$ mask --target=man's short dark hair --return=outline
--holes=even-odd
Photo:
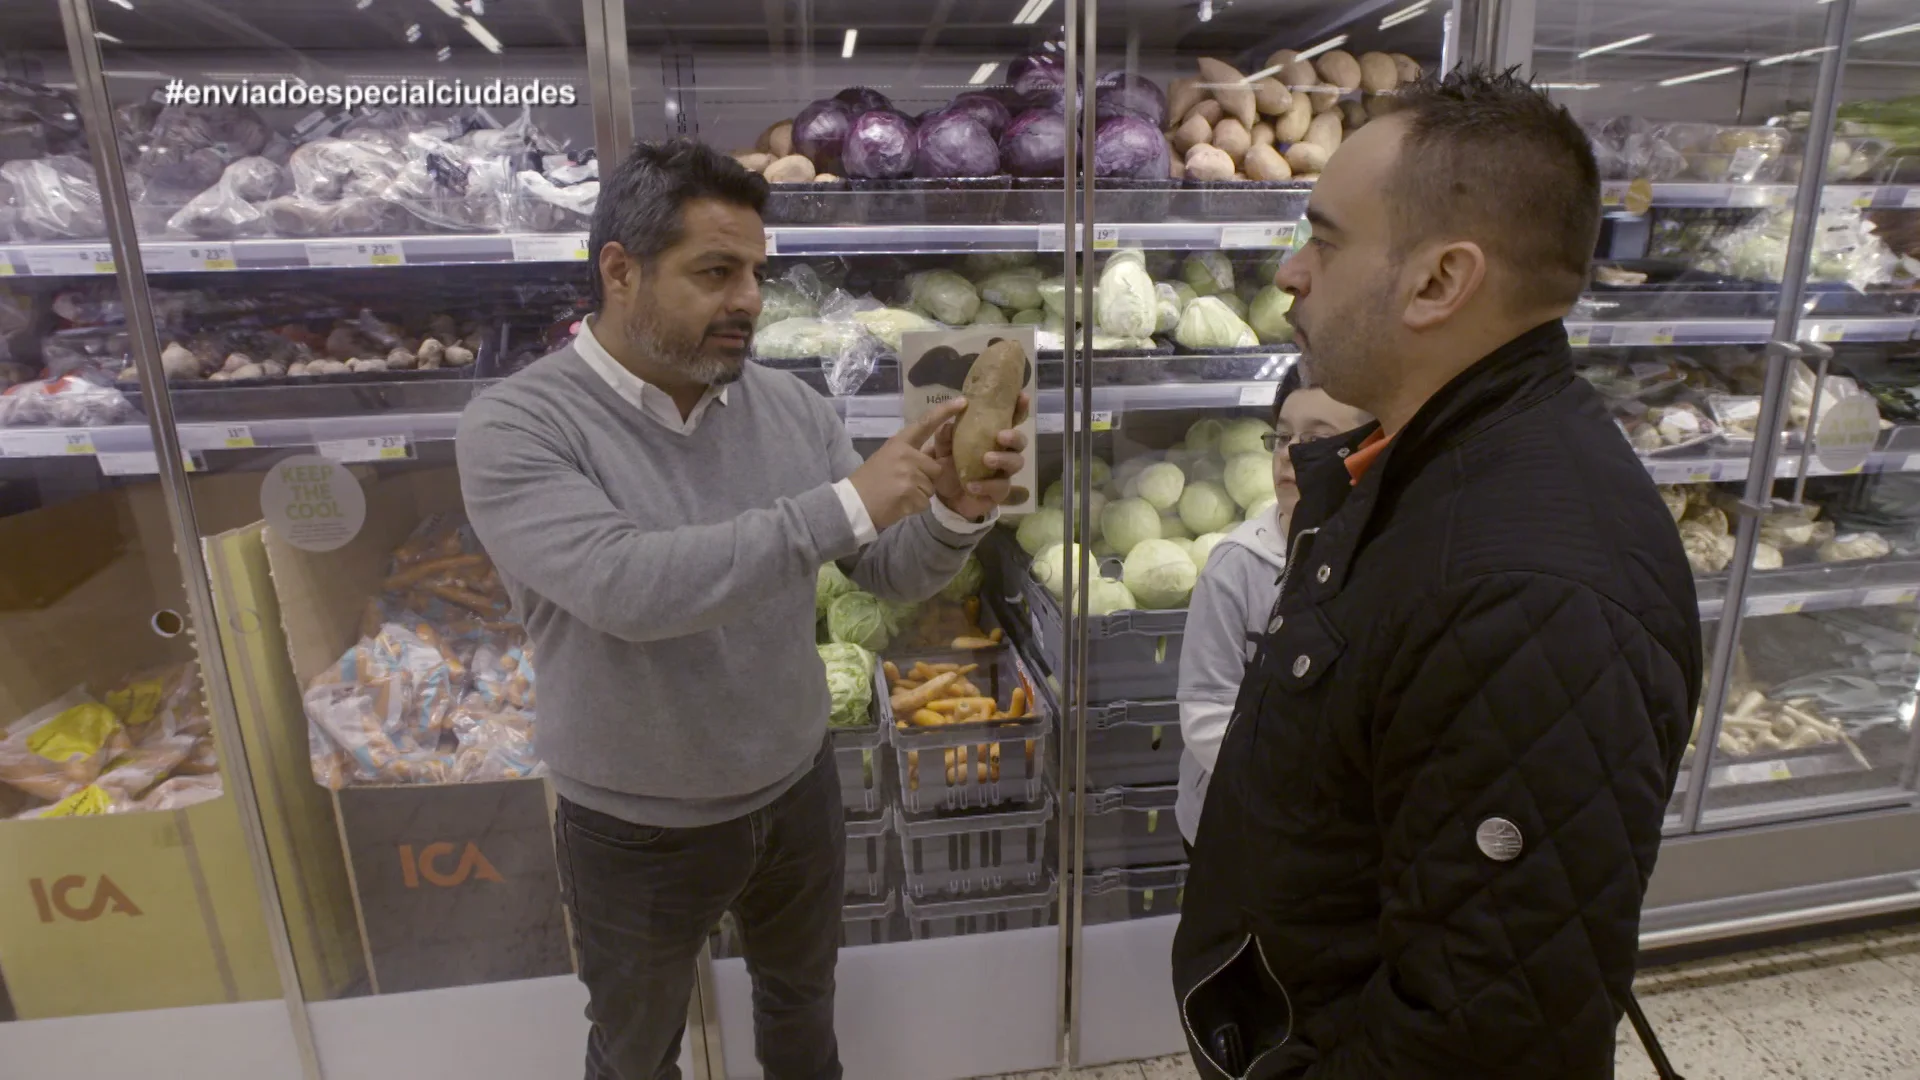
[[[599,251],[609,242],[619,242],[630,256],[646,263],[682,240],[685,203],[695,198],[711,198],[763,212],[769,193],[768,183],[728,156],[692,140],[676,139],[635,145],[625,160],[603,181],[591,225],[588,248],[594,301],[603,300],[598,261]]]
[[[1398,93],[1395,117],[1406,126],[1399,160],[1386,185],[1395,249],[1401,252],[1445,229],[1480,242],[1488,255],[1505,263],[1516,283],[1514,300],[1525,307],[1571,304],[1585,288],[1600,226],[1599,174],[1588,138],[1572,116],[1518,76],[1516,69],[1495,73],[1480,69],[1458,69],[1442,77],[1428,76]]]

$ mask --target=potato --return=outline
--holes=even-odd
[[[1265,78],[1253,83],[1257,111],[1263,115],[1283,115],[1290,106],[1293,94],[1279,80],[1272,78]]]
[[[1218,100],[1209,98],[1197,103],[1189,113],[1188,118],[1198,116],[1204,119],[1210,127],[1218,122],[1226,115],[1224,107]]]
[[[1210,141],[1212,145],[1228,154],[1234,161],[1237,167],[1252,144],[1250,132],[1237,118],[1227,117],[1214,127]]]
[[[1226,152],[1207,144],[1197,144],[1186,154],[1185,169],[1187,178],[1204,181],[1223,181],[1232,179],[1235,174],[1234,162]]]
[[[1313,142],[1302,141],[1291,144],[1285,152],[1284,159],[1296,177],[1310,173],[1315,175],[1323,169],[1331,154],[1327,149]]]
[[[1256,146],[1262,145],[1271,146],[1277,142],[1277,137],[1273,124],[1263,121],[1254,126],[1249,133],[1252,144]]]
[[[1298,56],[1297,50],[1281,49],[1271,54],[1266,60],[1265,67],[1270,68],[1282,68],[1295,61]]]
[[[1392,53],[1388,55],[1395,64],[1399,82],[1403,84],[1418,81],[1422,76],[1422,71],[1419,64],[1406,54],[1402,53]]]
[[[1338,87],[1326,84],[1321,84],[1307,90],[1313,113],[1317,115],[1331,111],[1337,108],[1341,93]]]
[[[812,162],[803,155],[792,154],[774,161],[766,166],[763,174],[770,183],[801,183],[812,182],[818,179]]]
[[[1366,91],[1377,93],[1393,90],[1400,82],[1397,64],[1388,54],[1377,52],[1367,52],[1358,59],[1360,71],[1360,88]]]
[[[1390,93],[1382,94],[1368,94],[1363,97],[1363,104],[1368,117],[1376,118],[1391,114],[1400,108],[1400,100],[1396,94]]]
[[[1342,100],[1339,107],[1345,132],[1350,133],[1364,125],[1370,117],[1361,101],[1352,99]]]
[[[1310,61],[1292,60],[1285,64],[1279,74],[1279,80],[1286,86],[1295,91],[1319,84],[1321,80]]]
[[[792,120],[784,120],[769,126],[756,140],[755,149],[776,159],[792,154]]]
[[[1310,124],[1306,135],[1302,141],[1317,144],[1327,151],[1329,155],[1339,147],[1343,137],[1343,127],[1342,116],[1338,111],[1318,114]]]
[[[1170,124],[1177,126],[1199,102],[1207,97],[1207,92],[1199,88],[1199,80],[1191,78],[1179,78],[1171,81],[1167,86],[1168,106],[1167,117]]]
[[[1019,395],[1024,387],[1028,364],[1023,348],[1015,342],[1000,340],[989,346],[976,358],[965,379],[962,390],[968,404],[956,422],[952,442],[954,462],[959,479],[964,483],[984,481],[998,474],[983,461],[986,454],[998,450],[998,433],[1012,428]]]
[[[1272,145],[1255,143],[1246,154],[1244,165],[1247,176],[1255,181],[1279,181],[1291,179],[1292,171],[1286,160]]]
[[[1355,90],[1361,87],[1362,72],[1359,62],[1349,53],[1343,50],[1334,49],[1320,55],[1315,61],[1316,68],[1322,80],[1345,91]]]
[[[840,180],[841,178],[833,174],[827,173],[819,173],[814,177],[814,182],[821,183],[835,182]]]
[[[1313,118],[1313,110],[1310,98],[1307,94],[1301,93],[1294,96],[1293,103],[1287,114],[1276,120],[1274,127],[1277,144],[1287,144],[1298,142],[1305,137]]]
[[[761,173],[775,160],[771,155],[765,153],[744,151],[733,153],[734,159],[750,172]]]
[[[1177,154],[1183,157],[1195,146],[1209,142],[1212,135],[1212,125],[1201,115],[1197,113],[1189,116],[1183,124],[1173,133],[1172,144]]]
[[[1240,71],[1228,64],[1212,58],[1201,58],[1197,61],[1202,82],[1212,84],[1210,88],[1213,97],[1221,103],[1228,114],[1239,120],[1244,127],[1250,127],[1259,119],[1254,91]]]
[[[1185,177],[1185,170],[1183,160],[1179,154],[1170,154],[1170,179],[1182,181]]]

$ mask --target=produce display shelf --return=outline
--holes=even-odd
[[[1868,607],[1913,606],[1920,601],[1920,561],[1899,557],[1872,563],[1858,563],[1754,572],[1744,606],[1748,616],[1767,616]],[[1724,613],[1724,597],[1702,598],[1699,605],[1702,620],[1717,619]],[[1825,576],[1841,579],[1827,585],[1809,584],[1808,579]]]
[[[1642,458],[1656,484],[1737,482],[1744,481],[1751,467],[1750,459],[1745,456],[1657,456]],[[1920,450],[1904,447],[1899,449],[1883,449],[1872,452],[1861,467],[1853,469],[1835,469],[1822,464],[1816,457],[1809,462],[1808,476],[1850,475],[1862,472],[1920,472]],[[1776,475],[1779,479],[1796,477],[1799,467],[1798,449],[1782,453],[1776,463]],[[1920,430],[1908,427],[1895,429],[1894,437],[1890,442],[1905,442],[1901,435]]]
[[[1756,208],[1789,206],[1797,189],[1791,184],[1747,184],[1680,182],[1657,182],[1650,185],[1650,206],[1664,208]],[[1858,209],[1920,209],[1920,185],[1832,184],[1822,190],[1822,206],[1828,208],[1852,207]],[[1601,205],[1608,210],[1630,209],[1637,200],[1630,191],[1637,180],[1604,181],[1601,187]]]
[[[1754,754],[1742,758],[1720,753],[1710,771],[1709,790],[1847,775],[1871,771],[1842,744],[1831,744],[1810,752],[1791,752],[1774,755]],[[1691,755],[1684,764],[1675,789],[1675,800],[1683,795],[1689,784]]]
[[[1711,345],[1764,345],[1772,339],[1773,323],[1771,319],[1697,319],[1676,318],[1657,320],[1567,320],[1570,343],[1577,347],[1680,346]],[[1901,342],[1912,339],[1920,322],[1910,315],[1866,318],[1835,318],[1804,322],[1801,328],[1804,339],[1828,343]]]

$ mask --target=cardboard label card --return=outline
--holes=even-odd
[[[1030,399],[1029,411],[1021,426],[1027,437],[1026,465],[1013,479],[1014,495],[1002,509],[1003,514],[1028,513],[1038,505],[1035,413],[1038,407],[1035,331],[1033,326],[993,325],[903,334],[900,358],[902,377],[902,418],[910,423],[935,407],[959,395],[974,360],[996,339],[1018,343],[1028,359],[1024,388]]]

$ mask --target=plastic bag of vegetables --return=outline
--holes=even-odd
[[[932,317],[950,325],[966,325],[972,321],[981,304],[981,296],[972,282],[951,270],[933,270],[910,276],[908,280],[911,298],[914,304],[929,313]]]
[[[817,646],[818,653],[825,668],[828,688],[831,700],[829,726],[835,728],[853,728],[869,726],[873,723],[869,711],[874,689],[875,654],[857,644],[836,642]]]
[[[1186,348],[1245,348],[1258,346],[1260,342],[1256,333],[1218,296],[1202,296],[1187,305],[1174,332],[1175,341]]]
[[[1095,316],[1097,328],[1104,333],[1118,337],[1149,338],[1155,331],[1160,315],[1155,287],[1145,268],[1143,255],[1137,251],[1120,251],[1111,257],[1102,272],[1095,294]]]

